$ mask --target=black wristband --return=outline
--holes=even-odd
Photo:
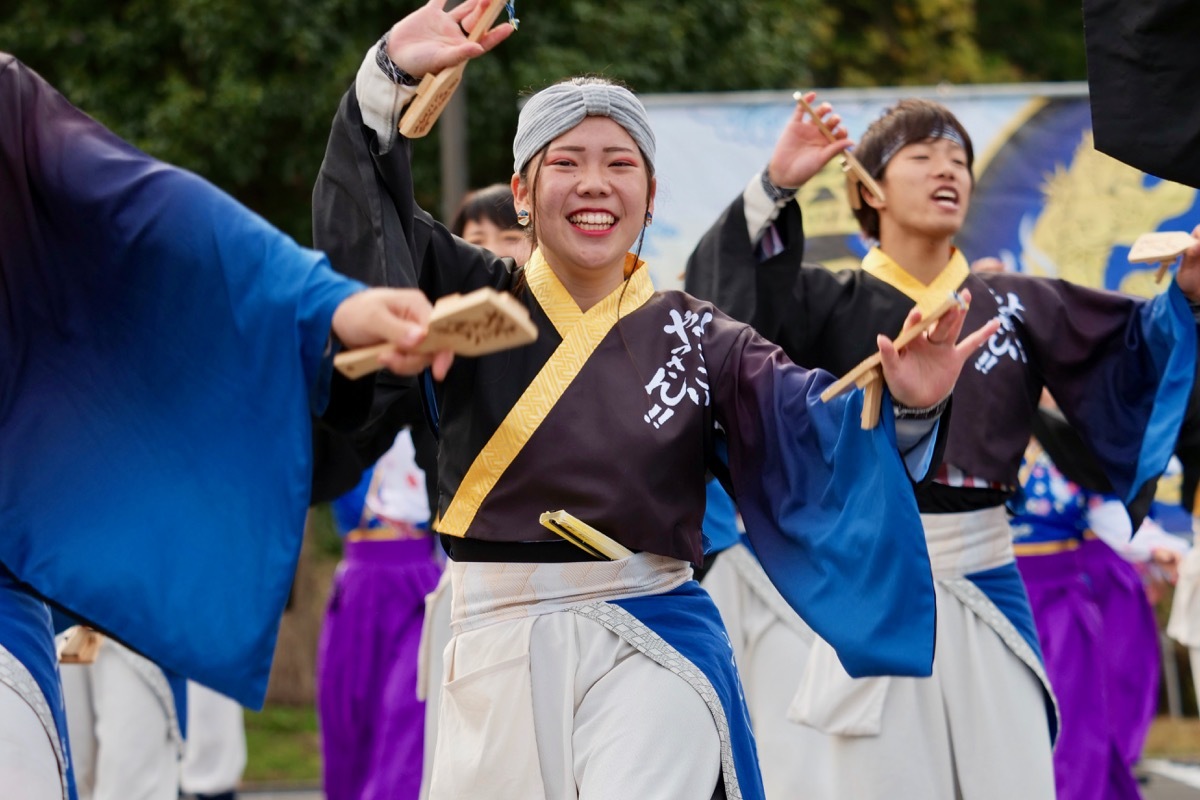
[[[761,181],[762,187],[768,198],[777,204],[785,203],[794,199],[798,192],[798,188],[788,188],[776,186],[769,178],[769,166],[764,168],[761,174]]]
[[[387,41],[388,37],[386,33],[378,42],[376,61],[382,72],[395,84],[406,86],[417,86],[420,81],[396,65],[387,54]]]
[[[892,402],[895,419],[899,420],[903,419],[919,421],[931,420],[940,417],[945,410],[950,400],[950,395],[947,396],[934,405],[923,408],[915,408],[904,405],[898,402],[893,398]]]

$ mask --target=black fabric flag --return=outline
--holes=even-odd
[[[1193,0],[1084,0],[1084,16],[1088,78],[1096,148],[1136,168],[1160,178],[1200,188],[1200,104],[1197,99],[1200,76],[1200,12]]]

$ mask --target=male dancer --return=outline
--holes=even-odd
[[[1026,596],[1014,563],[1003,503],[1014,487],[1040,390],[1047,386],[1098,456],[1118,494],[1128,502],[1163,470],[1170,455],[1193,379],[1196,326],[1187,302],[1200,300],[1200,245],[1190,250],[1169,290],[1151,302],[1083,288],[1066,282],[1002,273],[971,274],[953,240],[967,213],[974,183],[972,143],[963,126],[941,104],[904,99],[871,125],[854,153],[881,188],[882,198],[856,184],[852,204],[865,237],[877,242],[860,269],[836,273],[801,264],[804,243],[800,209],[790,199],[844,144],[831,145],[799,108],[787,124],[768,164],[704,237],[689,261],[686,289],[755,326],[796,361],[843,374],[877,348],[876,337],[898,332],[910,308],[937,305],[948,291],[969,287],[975,300],[966,325],[999,315],[1003,325],[959,379],[942,468],[915,489],[937,584],[938,634],[933,676],[927,679],[850,680],[822,640],[815,639],[790,716],[805,722],[786,769],[804,777],[808,797],[890,797],[1053,798],[1051,746],[1057,723]],[[784,714],[794,686],[766,706]],[[754,694],[770,687],[746,686],[752,707]]]

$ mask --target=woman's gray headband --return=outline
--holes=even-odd
[[[513,145],[514,172],[520,173],[536,153],[557,137],[573,128],[589,116],[606,116],[623,127],[639,147],[652,169],[655,156],[655,140],[644,106],[629,90],[612,84],[573,81],[553,85],[532,96],[521,109]]]

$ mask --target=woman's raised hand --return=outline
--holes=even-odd
[[[395,23],[388,35],[387,52],[392,62],[413,76],[419,78],[477,57],[492,49],[506,39],[515,30],[509,23],[500,23],[483,35],[479,42],[472,42],[466,37],[491,0],[466,0],[449,11],[445,11],[446,0],[430,0],[424,6]]]

